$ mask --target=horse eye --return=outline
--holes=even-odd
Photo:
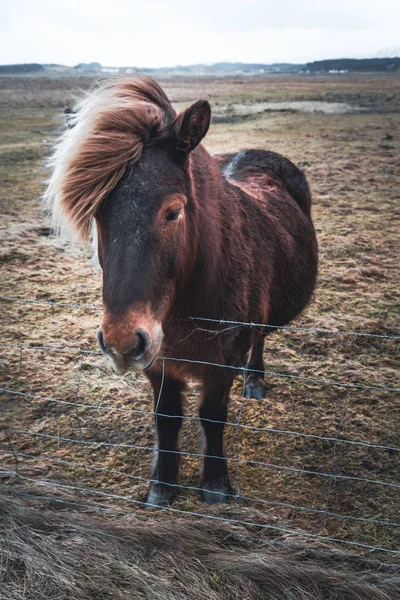
[[[179,218],[181,211],[182,210],[180,210],[169,213],[165,218],[165,222],[170,222],[175,221]]]

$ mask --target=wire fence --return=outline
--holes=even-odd
[[[352,393],[389,395],[394,407],[400,392],[398,387],[321,378],[273,370],[255,371],[260,374],[278,378],[285,385],[296,382],[343,391],[339,420],[334,435],[325,435],[290,429],[246,423],[243,418],[248,401],[244,391],[245,375],[255,369],[178,357],[158,357],[163,362],[174,361],[235,370],[242,378],[240,398],[236,392],[236,419],[224,421],[204,419],[212,423],[224,424],[230,435],[230,450],[224,458],[235,476],[236,486],[230,494],[232,503],[241,510],[250,506],[258,511],[256,515],[248,511],[231,516],[223,511],[208,510],[193,502],[189,506],[181,502],[164,508],[166,513],[218,520],[244,525],[254,531],[272,531],[302,539],[309,538],[351,546],[365,552],[379,551],[387,555],[400,554],[399,520],[393,507],[400,506],[400,482],[392,473],[399,474],[400,444],[370,442],[363,439],[353,439],[343,435]],[[47,411],[46,427],[51,421],[54,407],[70,409],[75,423],[71,435],[65,435],[59,430],[43,430],[33,418],[29,429],[5,422],[2,428],[2,446],[0,452],[4,460],[3,472],[25,482],[57,491],[57,497],[39,496],[43,499],[123,514],[134,514],[139,518],[147,518],[143,509],[149,505],[137,494],[127,492],[129,482],[142,486],[159,482],[142,473],[142,468],[132,474],[127,463],[125,469],[114,468],[108,457],[105,464],[97,464],[104,458],[104,452],[138,452],[147,455],[155,452],[152,444],[140,442],[140,436],[131,442],[110,439],[90,430],[92,419],[112,418],[111,414],[131,417],[135,421],[157,417],[177,418],[158,411],[158,406],[151,410],[108,402],[88,401],[82,397],[85,357],[102,356],[99,351],[71,346],[40,345],[23,342],[1,341],[0,346],[6,354],[6,362],[11,355],[15,365],[14,373],[5,380],[0,389],[6,398],[19,402],[16,406],[21,410],[30,402],[42,416]],[[314,452],[318,453],[323,444],[325,459],[329,445],[330,458],[323,469],[294,466],[247,455],[243,442],[243,435],[250,443],[255,435],[278,436],[286,442],[297,440],[306,443],[316,444]],[[40,394],[40,387],[36,382],[34,391],[27,391],[28,379],[23,376],[25,360],[30,365],[32,352],[44,353],[50,356],[68,354],[76,357],[76,379],[68,394],[57,397]],[[261,473],[260,482],[268,481],[268,474],[295,477],[300,490],[305,481],[317,480],[324,492],[320,506],[292,502],[273,497],[273,490],[263,497],[263,489],[247,489],[243,468]],[[393,464],[387,472],[379,468],[379,476],[342,473],[338,467],[338,453],[341,448],[348,452],[384,453],[386,464],[390,460]],[[374,508],[379,507],[377,514],[361,514],[358,507],[354,515],[348,510],[334,510],[330,508],[335,487],[342,483],[341,494],[346,495],[351,485],[365,486],[356,490],[367,498],[377,498]],[[278,328],[290,333],[324,336],[343,336],[392,343],[397,352],[400,336],[386,334],[287,326]],[[189,318],[195,328],[214,336],[234,327],[269,328],[264,324],[193,316]],[[100,311],[99,306],[0,296],[0,301],[11,304],[37,305],[70,309]],[[313,516],[312,530],[300,519],[301,525],[290,526],[290,520],[278,522],[271,509]],[[160,453],[173,453],[191,461],[209,458],[206,454],[189,449],[173,450],[159,449]],[[119,488],[113,484],[106,488],[96,480],[89,486],[90,474],[98,474],[120,482]],[[326,519],[338,519],[343,525],[335,530],[343,532],[340,537],[326,534]],[[203,489],[189,481],[169,485],[183,492],[198,493]],[[346,523],[355,523],[364,526],[362,539],[353,539],[354,531],[346,532]],[[182,420],[196,426],[200,421],[196,415],[184,414]],[[387,495],[388,512],[378,501],[382,489]],[[70,477],[82,474],[83,485],[77,485]],[[72,458],[67,454],[70,448],[80,450]],[[64,476],[64,480],[55,480],[54,474]],[[59,495],[75,493],[74,498]],[[46,463],[52,469],[46,472]]]

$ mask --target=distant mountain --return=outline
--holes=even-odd
[[[74,69],[82,71],[101,71],[102,69],[102,65],[98,62],[92,62],[90,63],[80,63],[74,67]]]
[[[98,62],[93,62],[89,63],[80,63],[73,67],[69,67],[52,63],[42,65],[38,64],[16,65],[8,65],[0,66],[0,74],[27,74],[42,71],[49,74],[54,73],[71,75],[75,73],[89,75],[92,73],[111,73],[131,74],[137,72],[152,75],[174,74],[179,75],[216,75],[255,74],[289,72],[298,72],[305,67],[299,64],[281,63],[272,64],[256,63],[223,62],[210,65],[203,64],[185,65],[179,65],[175,67],[146,68],[130,67],[104,67]]]
[[[179,65],[175,67],[155,68],[123,67],[104,67],[98,62],[80,63],[74,67],[52,64],[40,64],[34,63],[30,64],[0,65],[0,74],[19,74],[24,75],[34,74],[83,75],[88,76],[101,74],[132,74],[136,72],[152,75],[211,75],[257,75],[279,73],[312,73],[379,72],[400,72],[400,57],[391,57],[360,59],[336,59],[316,61],[305,64],[279,63],[268,64],[260,63],[221,62],[210,65],[203,64],[185,65]]]
[[[352,59],[340,59],[316,61],[305,65],[304,70],[311,73],[322,72],[395,72],[400,72],[400,57],[395,57],[393,58]]]
[[[28,64],[24,64],[4,65],[0,65],[0,74],[23,74],[34,73],[42,71],[45,71],[45,67],[41,64],[33,63]]]
[[[209,65],[204,64],[184,65],[180,65],[171,68],[167,67],[155,68],[138,68],[139,72],[156,74],[171,73],[182,74],[186,73],[195,74],[236,74],[286,72],[298,72],[305,66],[300,64],[280,63],[268,64],[258,63],[222,62]]]

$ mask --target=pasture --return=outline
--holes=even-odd
[[[399,445],[400,414],[397,393],[380,388],[398,388],[398,340],[303,331],[299,328],[357,331],[382,336],[398,336],[400,140],[400,79],[395,76],[335,76],[325,77],[285,77],[167,80],[160,82],[178,109],[201,97],[209,100],[216,116],[204,144],[211,153],[229,152],[253,147],[273,150],[286,156],[305,170],[313,195],[313,216],[320,248],[319,280],[313,301],[294,325],[300,329],[279,332],[267,339],[265,355],[266,370],[296,377],[267,375],[267,392],[265,400],[243,400],[241,375],[235,380],[226,430],[226,453],[234,489],[240,496],[229,505],[209,508],[199,503],[198,492],[201,446],[197,419],[186,419],[180,437],[182,488],[173,506],[176,511],[238,519],[258,525],[279,523],[287,529],[399,551]],[[1,268],[0,296],[40,300],[38,304],[1,301],[0,365],[3,389],[0,414],[1,463],[6,472],[16,468],[23,477],[97,492],[80,491],[80,503],[142,514],[153,434],[152,395],[149,383],[138,375],[114,376],[96,349],[96,330],[101,316],[97,309],[51,306],[51,301],[98,307],[101,303],[101,274],[90,259],[90,249],[59,247],[39,202],[46,175],[43,165],[62,121],[62,109],[76,93],[92,84],[89,78],[0,78],[0,90]],[[185,415],[195,417],[199,392],[196,384],[189,386]],[[311,102],[340,102],[333,112],[304,112]],[[302,102],[302,110],[266,110],[268,103]],[[377,388],[326,385],[316,379]],[[264,528],[253,526],[251,534],[263,538]],[[371,445],[334,442],[337,437]],[[163,519],[174,518],[176,513],[162,512]]]

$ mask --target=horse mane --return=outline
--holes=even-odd
[[[96,85],[76,106],[68,121],[69,128],[63,133],[49,162],[53,172],[44,196],[46,203],[52,214],[54,228],[60,232],[65,231],[85,241],[90,237],[93,218],[106,196],[117,184],[123,175],[127,166],[139,160],[144,146],[150,139],[165,136],[169,126],[176,114],[162,88],[153,80],[144,76],[137,76],[130,78],[112,79]]]

